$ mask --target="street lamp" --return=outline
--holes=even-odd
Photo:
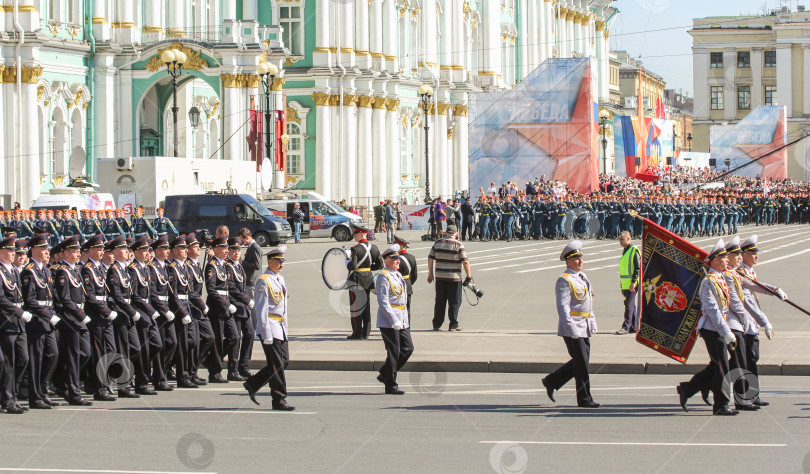
[[[427,84],[422,84],[417,91],[421,97],[421,101],[424,108],[424,119],[425,141],[425,186],[426,192],[425,196],[426,200],[430,200],[429,160],[429,149],[428,145],[429,135],[429,131],[428,108],[433,94],[433,90],[431,86]]]
[[[174,157],[178,157],[179,140],[178,129],[178,113],[179,109],[177,103],[177,87],[178,89],[177,79],[182,73],[182,67],[188,58],[185,53],[177,49],[168,49],[161,54],[161,58],[165,64],[168,72],[172,76],[173,98],[173,105],[172,109],[173,115],[174,132],[173,141]]]
[[[690,133],[688,133],[687,138],[688,151],[692,152],[692,134]]]
[[[602,143],[603,159],[603,174],[606,174],[606,162],[607,158],[606,151],[607,146],[606,131],[606,123],[610,115],[608,111],[603,109],[600,113],[600,120],[602,136],[601,145]]]
[[[188,112],[189,121],[193,129],[192,136],[193,134],[192,145],[192,157],[196,159],[196,130],[199,124],[200,113],[199,109],[194,105]]]
[[[275,104],[271,107],[271,89],[275,79],[279,71],[278,67],[273,64],[262,61],[257,65],[257,71],[264,86],[265,96],[265,118],[264,122],[265,132],[265,146],[267,159],[272,160],[273,165],[273,179],[275,179],[276,171],[276,162],[275,158],[272,154],[271,127],[275,131],[275,115],[273,112],[271,120],[271,110],[275,109]],[[272,192],[273,183],[271,179],[268,189]]]

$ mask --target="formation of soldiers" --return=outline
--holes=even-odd
[[[102,235],[104,243],[119,236],[139,238],[143,236],[153,239],[169,235],[179,235],[171,220],[163,216],[164,211],[161,207],[156,210],[156,218],[149,220],[143,217],[144,208],[138,206],[130,218],[126,218],[122,209],[94,210],[83,210],[79,213],[76,209],[52,210],[48,209],[0,211],[0,226],[4,227],[4,234],[13,230],[19,238],[28,239],[39,233],[47,233],[49,245],[53,246],[70,237],[78,236],[81,245],[98,234]]]
[[[107,240],[101,232],[80,243],[80,235],[69,236],[51,247],[51,233],[39,232],[26,241],[11,233],[0,242],[0,391],[0,403],[4,412],[16,414],[63,405],[51,397],[60,396],[71,405],[90,405],[83,392],[97,401],[112,401],[118,398],[135,398],[177,388],[196,388],[204,384],[246,380],[251,374],[248,368],[254,335],[252,318],[253,296],[248,291],[240,258],[241,238],[219,237],[212,242],[213,256],[202,269],[198,261],[201,250],[195,234],[179,235],[170,241],[166,234],[157,238],[116,236]],[[29,398],[27,408],[17,403],[20,395]],[[201,366],[208,370],[207,381],[197,374]],[[228,359],[227,379],[221,375],[226,355]],[[203,285],[208,295],[203,300]]]
[[[475,211],[473,238],[478,240],[547,239],[591,238],[602,239],[617,239],[622,231],[630,232],[635,239],[641,236],[643,221],[632,216],[636,213],[677,234],[686,237],[736,234],[739,225],[751,224],[762,225],[789,224],[795,223],[802,224],[810,222],[810,199],[806,196],[795,193],[764,196],[760,193],[744,193],[740,196],[705,194],[699,197],[685,196],[619,196],[594,194],[587,195],[554,196],[550,195],[483,196],[479,196],[473,207]]]

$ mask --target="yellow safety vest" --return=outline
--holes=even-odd
[[[633,267],[634,263],[634,257],[638,251],[636,247],[631,244],[629,250],[624,253],[621,258],[619,268],[621,287],[622,290],[628,290],[633,283],[637,284],[637,282],[632,280],[632,278],[635,268]]]

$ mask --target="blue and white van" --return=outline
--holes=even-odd
[[[299,203],[301,209],[305,216],[302,228],[302,237],[329,237],[334,238],[338,241],[348,241],[352,239],[354,226],[363,224],[362,218],[344,210],[339,206],[327,200],[322,196],[314,192],[309,192],[305,197],[296,199],[263,201],[262,204],[275,215],[284,219],[293,224],[292,216],[295,203]]]

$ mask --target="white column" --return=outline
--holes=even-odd
[[[162,12],[163,6],[159,0],[145,0],[146,4],[144,11],[144,33],[157,33],[163,29],[163,17]],[[100,1],[95,3],[101,3]]]
[[[184,30],[185,26],[184,9],[185,2],[177,1],[171,1],[167,3],[168,15],[167,36],[174,37],[181,37],[185,34]]]
[[[438,63],[443,66],[455,65],[454,61],[455,57],[453,49],[453,16],[462,14],[460,11],[455,13],[452,10],[452,0],[444,1],[444,7],[441,19],[441,53],[438,58]],[[450,71],[451,77],[452,79],[452,71]]]
[[[243,12],[242,16],[244,20],[258,21],[258,0],[243,0]],[[269,9],[270,5],[268,1],[267,6]],[[181,1],[177,3],[182,3]]]
[[[538,1],[540,1],[540,6],[542,7],[543,0],[527,0],[526,9],[522,13],[526,20],[525,27],[527,30],[524,36],[527,42],[526,55],[522,60],[526,65],[526,75],[535,69],[541,62],[540,45],[541,41],[539,35],[540,30],[538,24],[542,20],[540,11],[538,11]]]
[[[396,160],[399,155],[386,156],[386,110],[387,100],[383,98],[377,97],[373,104],[371,123],[372,123],[372,150],[373,162],[372,195],[381,198],[397,198],[388,194],[388,174],[396,174],[396,169],[388,169],[387,162]]]
[[[342,177],[345,173],[343,150],[343,143],[345,139],[345,128],[342,124],[342,116],[341,111],[342,107],[338,106],[337,96],[333,96],[333,105],[329,107],[329,111],[332,130],[331,137],[332,141],[329,145],[328,153],[331,158],[331,163],[332,177],[331,181],[332,199],[338,201],[343,198]]]
[[[96,158],[108,158],[115,157],[115,94],[114,81],[115,75],[114,54],[96,54],[95,59],[95,72],[94,81],[95,87],[94,96],[90,105],[94,111],[94,153]]]
[[[782,105],[786,107],[787,115],[789,119],[793,116],[792,101],[793,94],[792,81],[792,44],[777,44],[777,93],[778,105]]]
[[[529,45],[536,42],[530,40],[531,36],[531,30],[529,26],[531,18],[529,7],[529,3],[534,3],[534,0],[519,0],[519,22],[517,43],[519,50],[518,56],[520,57],[519,66],[516,71],[516,82],[524,78],[532,68],[535,61],[535,57],[531,55],[530,51],[533,51],[533,46]]]
[[[225,0],[220,3],[222,11],[222,20],[237,20],[236,7],[236,0]]]
[[[116,119],[114,126],[117,132],[116,135],[117,151],[115,156],[129,157],[138,155],[139,139],[134,134],[134,128],[132,122],[137,115],[133,109],[131,86],[133,79],[132,71],[125,68],[117,73],[117,82],[115,89],[117,92],[117,101],[115,105]]]
[[[134,28],[135,28],[134,19],[134,3],[129,0],[118,0],[117,19],[115,26],[116,26],[117,33],[116,37],[119,44],[128,45],[133,42]]]
[[[385,116],[385,132],[387,160],[390,167],[387,171],[387,181],[386,192],[389,197],[396,198],[399,194],[401,170],[400,141],[408,138],[400,137],[399,120],[399,113],[398,109],[399,99],[389,99]]]
[[[554,38],[553,31],[554,33],[554,27],[555,15],[553,3],[549,0],[544,0],[542,5],[544,13],[544,31],[541,36],[544,42],[544,46],[546,49],[544,59],[551,58],[553,54]]]
[[[502,75],[501,69],[501,65],[500,4],[500,0],[484,0],[483,23],[479,28],[483,28],[483,47],[484,49],[482,70],[488,73],[493,73]]]
[[[22,99],[23,141],[21,145],[21,153],[23,157],[22,178],[22,187],[20,194],[20,202],[23,209],[29,209],[34,200],[40,195],[40,185],[39,134],[37,98],[37,84],[22,84]],[[74,133],[82,133],[79,129]],[[67,116],[66,121],[71,120]]]
[[[371,103],[372,97],[368,96],[360,96],[357,111],[357,120],[358,124],[357,133],[357,168],[358,172],[357,183],[357,196],[362,198],[375,197],[380,197],[382,196],[372,195],[372,191],[374,178],[373,160],[372,133],[372,112]]]
[[[383,0],[371,0],[369,11],[369,35],[370,39],[369,44],[369,49],[372,55],[372,63],[375,59],[379,60],[382,66],[384,63],[384,58],[379,57],[383,52]]]
[[[350,66],[355,64],[355,56],[354,52],[355,44],[355,21],[355,12],[354,8],[355,2],[351,1],[345,1],[339,3],[338,7],[340,11],[340,35],[341,59],[344,66]]]
[[[576,42],[577,40],[575,30],[574,20],[573,16],[573,12],[570,11],[566,17],[565,26],[566,24],[566,37],[567,53],[565,57],[572,57],[572,53],[576,48]]]
[[[596,49],[598,61],[598,102],[606,102],[608,99],[608,75],[609,65],[608,60],[605,54],[605,39],[602,31],[596,31]]]
[[[437,195],[441,194],[444,198],[450,194],[450,185],[451,171],[448,165],[447,112],[449,105],[440,101],[437,105],[436,122],[436,127],[434,136],[437,177],[436,181]]]
[[[736,50],[734,47],[724,48],[723,57],[725,84],[724,91],[724,120],[736,120],[737,104],[737,94],[735,82],[736,68]],[[654,101],[651,105],[654,106]]]
[[[693,111],[695,120],[707,120],[709,117],[710,103],[708,80],[709,62],[709,50],[706,48],[693,48],[693,76],[694,98],[694,107]]]
[[[389,72],[393,72],[397,70],[398,66],[397,51],[397,9],[396,0],[384,0],[383,13],[384,30],[383,37],[383,53],[385,57],[385,70]]]
[[[420,12],[423,36],[421,44],[422,50],[422,54],[419,61],[432,68],[438,68],[437,47],[438,49],[438,37],[437,26],[438,14],[435,1],[424,1],[422,11]]]
[[[337,197],[332,195],[332,154],[333,146],[331,128],[331,109],[328,104],[329,99],[327,94],[323,94],[315,98],[317,106],[315,111],[316,117],[316,191],[328,199],[333,199]]]
[[[231,87],[224,87],[224,96],[223,111],[222,115],[224,124],[223,137],[223,142],[227,140],[223,147],[225,160],[241,160],[240,152],[241,136],[246,136],[246,133],[237,132],[244,121],[241,113],[242,105],[240,100],[242,89]]]
[[[557,19],[557,35],[558,57],[563,58],[567,57],[568,45],[568,33],[566,17],[567,13],[567,9],[561,8],[559,10],[559,16]]]
[[[92,20],[91,20],[93,32],[96,41],[110,41],[110,23],[107,14],[106,1],[96,1],[93,5]]]
[[[357,161],[358,117],[357,108],[355,104],[357,96],[349,97],[344,97],[344,105],[341,111],[343,122],[345,136],[343,138],[343,163],[344,175],[342,176],[341,199],[349,199],[357,196]]]
[[[455,129],[454,146],[455,144],[454,174],[453,189],[468,190],[469,186],[469,168],[468,120],[466,104],[457,104],[454,108]]]
[[[315,36],[316,44],[313,53],[313,65],[316,67],[328,67],[330,63],[330,28],[333,22],[329,14],[331,1],[315,2],[316,14],[316,21]]]
[[[763,59],[763,47],[753,47],[751,53],[751,71],[752,75],[751,96],[751,110],[755,109],[759,106],[764,104],[763,96],[764,92],[762,81]],[[805,56],[805,65],[807,68],[807,56]],[[808,52],[805,49],[805,54]],[[804,95],[807,99],[807,94]]]
[[[457,66],[461,66],[462,71],[453,71],[453,80],[459,82],[463,82],[466,78],[467,70],[469,66],[467,63],[467,52],[469,48],[465,43],[465,23],[463,11],[463,0],[453,0],[454,2],[452,17],[453,26],[452,35],[452,47],[454,54],[453,64]]]
[[[804,90],[804,101],[802,104],[802,114],[806,115],[810,114],[810,45],[806,44],[802,44],[802,51],[804,54],[804,80],[802,81]],[[758,88],[762,89],[762,84],[760,84]]]
[[[362,69],[370,69],[371,65],[371,58],[369,50],[369,6],[368,1],[359,1],[354,2],[356,10],[355,38],[356,58],[358,67]]]

